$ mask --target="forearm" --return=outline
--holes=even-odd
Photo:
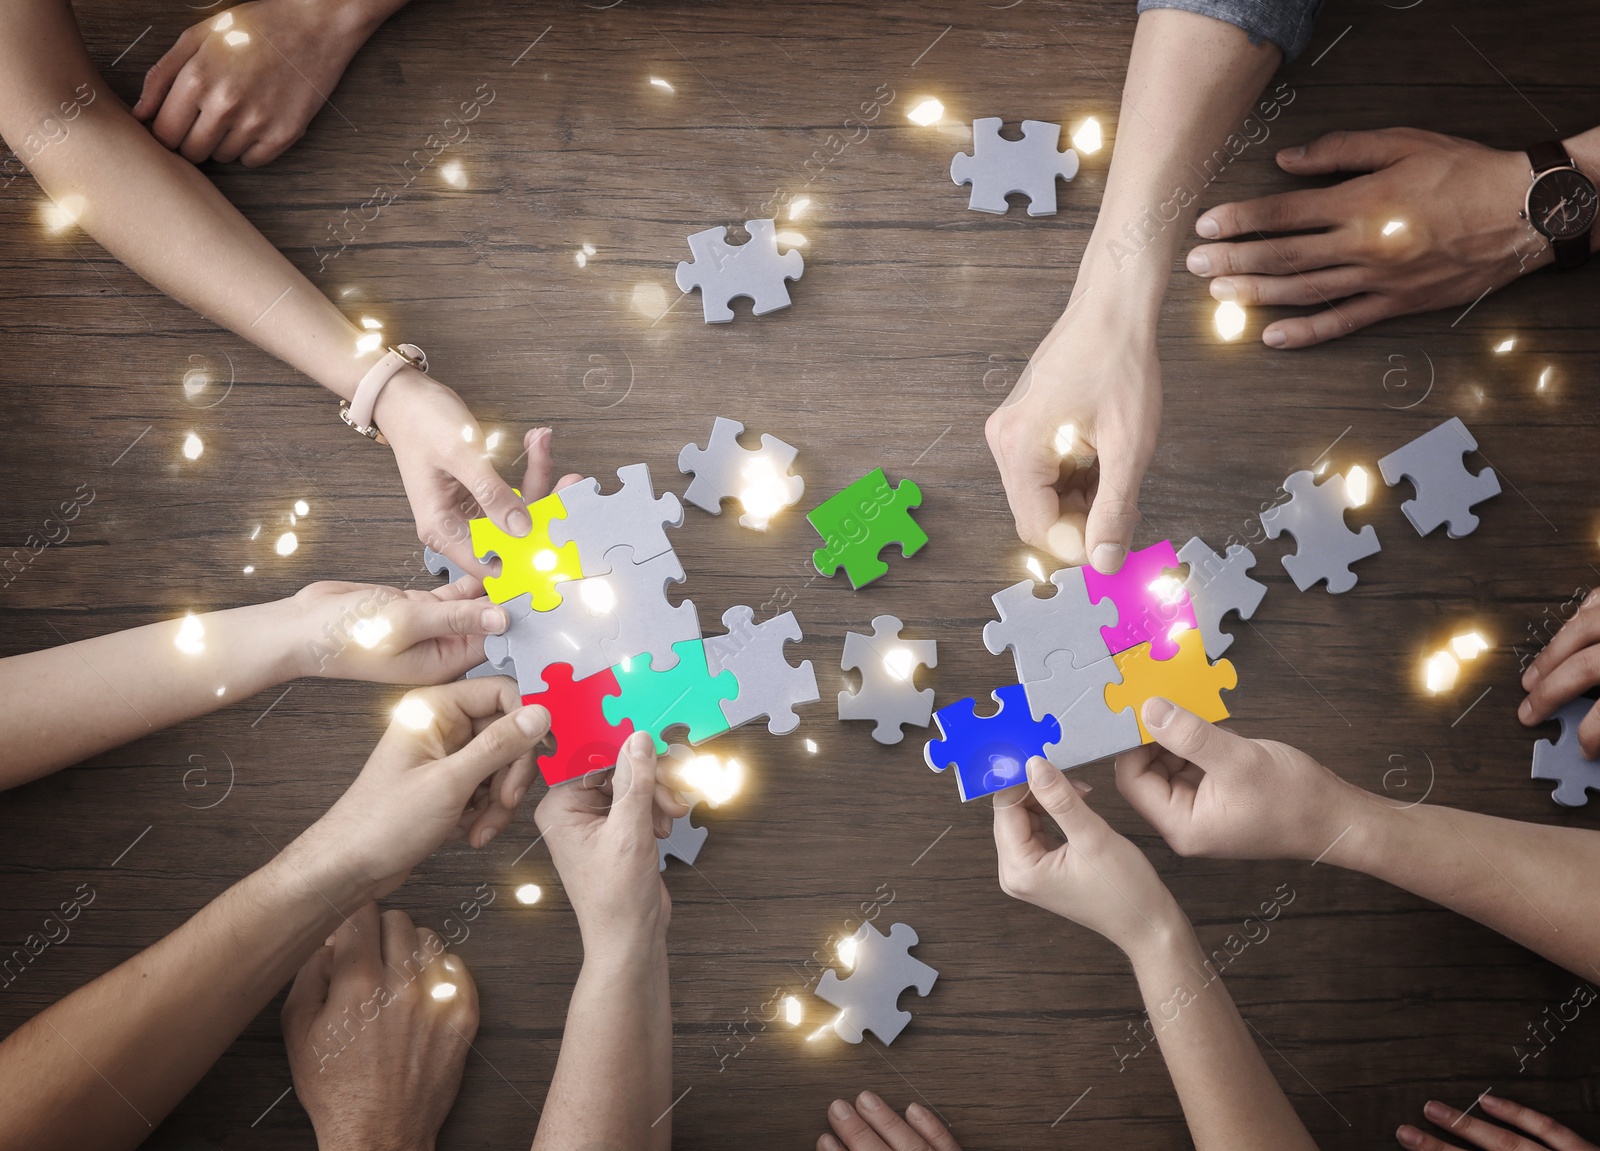
[[[533,1145],[536,1151],[654,1148],[663,1151],[671,1147],[671,1060],[672,1028],[666,945],[662,938],[614,957],[593,958],[587,954],[571,1000],[559,1058]]]
[[[1401,806],[1364,792],[1348,818],[1349,829],[1327,854],[1326,862],[1371,875],[1465,915],[1514,940],[1585,979],[1595,979],[1600,958],[1600,899],[1592,881],[1600,869],[1600,833],[1589,830],[1543,826],[1434,805]]]
[[[342,919],[371,897],[355,883],[327,872],[293,844],[280,856],[224,893],[171,935],[44,1011],[0,1043],[0,1146],[62,1151],[106,1151],[137,1146],[183,1097]]]
[[[16,786],[152,732],[240,700],[297,675],[295,601],[285,600],[159,623],[0,660],[0,695],[8,704],[0,713],[0,747],[7,749],[0,766],[0,789]]]
[[[1197,1151],[1289,1151],[1316,1147],[1266,1064],[1214,966],[1210,966],[1187,919],[1179,912],[1163,930],[1163,942],[1135,956],[1135,971],[1150,1020],[1175,1087]]]

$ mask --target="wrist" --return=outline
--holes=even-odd
[[[1194,931],[1186,915],[1168,891],[1164,904],[1153,912],[1144,914],[1137,932],[1126,940],[1115,940],[1137,972],[1170,963],[1198,945]]]
[[[1376,874],[1375,861],[1408,818],[1408,813],[1420,807],[1420,803],[1399,804],[1341,780],[1341,794],[1320,843],[1307,844],[1300,858],[1367,874]]]
[[[583,968],[600,976],[625,979],[649,975],[665,968],[667,961],[666,931],[664,926],[642,924],[603,933],[595,931],[582,932],[584,948]]]
[[[323,0],[318,0],[314,7],[326,13],[334,31],[341,34],[359,36],[364,41],[393,14],[405,5],[408,0],[345,0],[327,6]]]
[[[439,385],[424,373],[411,366],[402,366],[390,378],[379,395],[373,410],[373,421],[386,438],[393,439],[397,433],[403,433],[411,405],[429,389]]]
[[[329,821],[337,805],[288,844],[268,866],[277,870],[280,881],[291,891],[308,894],[331,913],[336,913],[340,922],[382,894],[381,884],[350,853],[349,836],[330,828]]]

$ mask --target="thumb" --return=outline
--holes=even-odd
[[[458,751],[442,760],[437,765],[458,789],[464,803],[478,785],[495,772],[528,754],[550,729],[550,714],[540,705],[525,705],[498,719]]]
[[[323,946],[314,953],[299,970],[281,1012],[281,1023],[287,1044],[291,1047],[308,1038],[317,1014],[325,1006],[332,977],[334,952],[333,946]]]
[[[1030,789],[1036,800],[1067,837],[1068,841],[1081,849],[1089,848],[1109,829],[1104,820],[1088,806],[1077,786],[1059,769],[1042,757],[1036,756],[1027,761],[1027,772]]]
[[[651,733],[640,730],[630,735],[620,749],[612,783],[612,818],[620,817],[628,823],[648,828],[652,826],[657,772],[657,758]]]
[[[1224,730],[1163,698],[1157,697],[1145,701],[1141,713],[1144,724],[1153,739],[1168,751],[1208,772],[1217,771],[1226,772],[1242,763],[1255,752],[1254,742],[1235,733]]]
[[[1393,164],[1413,150],[1412,142],[1404,135],[1393,130],[1339,131],[1326,134],[1306,145],[1281,150],[1276,159],[1284,171],[1300,175],[1312,175],[1342,172],[1370,172]]]
[[[188,28],[174,44],[145,75],[140,98],[130,113],[138,120],[147,120],[157,112],[185,64],[193,57],[208,34],[209,22]]]
[[[1098,487],[1089,511],[1085,528],[1085,545],[1091,563],[1101,574],[1110,574],[1119,570],[1131,545],[1135,529],[1141,518],[1138,507],[1138,499],[1144,473],[1149,461],[1148,451],[1125,442],[1123,437],[1117,436],[1101,447],[1099,459],[1101,471]]]
[[[475,637],[502,634],[510,622],[505,609],[482,598],[443,600],[430,597],[426,599],[396,601],[390,610],[398,647],[404,649],[422,641],[451,636]]]
[[[1061,459],[1050,452],[1034,427],[1019,427],[1005,406],[991,416],[986,426],[986,436],[992,454],[995,458],[1019,538],[1031,546],[1050,551],[1049,532],[1061,516],[1060,497],[1056,485],[1061,473]]]

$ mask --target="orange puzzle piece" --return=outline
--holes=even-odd
[[[1137,719],[1142,743],[1154,742],[1142,719],[1142,706],[1146,700],[1156,697],[1165,698],[1206,720],[1214,722],[1228,717],[1229,713],[1220,698],[1220,691],[1237,687],[1237,675],[1230,661],[1222,658],[1212,665],[1206,658],[1203,637],[1198,629],[1191,628],[1177,634],[1177,654],[1166,660],[1153,660],[1149,641],[1111,656],[1122,676],[1121,684],[1108,684],[1104,690],[1105,705],[1115,712],[1131,706]]]
[[[525,593],[530,594],[534,611],[550,611],[562,603],[562,596],[556,585],[564,581],[580,579],[583,575],[577,543],[571,541],[558,547],[550,540],[549,527],[552,521],[566,519],[566,509],[556,492],[526,506],[533,522],[529,535],[520,538],[508,535],[488,518],[473,518],[469,525],[474,553],[482,560],[496,555],[501,561],[501,575],[484,578],[485,590],[492,602],[505,603]]]

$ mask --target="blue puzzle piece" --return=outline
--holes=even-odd
[[[924,759],[932,770],[943,771],[952,764],[957,768],[958,789],[964,802],[1026,782],[1025,764],[1032,756],[1045,756],[1044,746],[1061,740],[1061,726],[1053,714],[1036,721],[1032,716],[1023,683],[996,688],[991,697],[1001,706],[993,715],[977,716],[975,700],[967,698],[938,710],[933,714],[943,738],[927,742]]]
[[[1600,762],[1590,760],[1585,757],[1578,740],[1578,730],[1580,723],[1594,705],[1594,700],[1580,697],[1559,709],[1554,716],[1561,726],[1559,741],[1540,740],[1535,743],[1532,764],[1532,779],[1558,781],[1559,785],[1552,793],[1552,800],[1566,807],[1584,807],[1588,801],[1587,789],[1600,790]]]

